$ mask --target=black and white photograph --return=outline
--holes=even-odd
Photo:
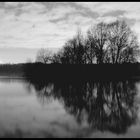
[[[140,138],[140,2],[80,2],[76,1],[70,2],[26,2],[18,1],[16,2],[0,2],[0,138]]]

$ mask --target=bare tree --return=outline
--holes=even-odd
[[[71,39],[66,42],[62,50],[53,56],[53,60],[51,53],[48,51],[41,50],[38,54],[37,60],[40,60],[45,63],[51,60],[52,58],[53,62],[65,64],[91,64],[95,63],[99,64],[106,63],[110,63],[114,64],[121,63],[132,63],[137,61],[137,54],[138,44],[136,35],[135,35],[125,21],[119,20],[116,21],[108,24],[103,22],[96,24],[98,25],[93,26],[87,31],[87,35],[85,39],[80,30],[78,30],[77,34]]]
[[[62,63],[63,54],[63,50],[61,48],[58,52],[53,55],[52,59],[52,63]]]
[[[37,52],[36,62],[41,62],[46,64],[51,62],[52,60],[53,54],[51,50],[42,48]]]
[[[95,53],[94,43],[91,36],[89,35],[85,40],[85,48],[84,46],[85,50],[85,54],[84,57],[85,55],[86,64],[93,64],[96,58]]]
[[[110,63],[116,64],[117,63],[131,62],[136,62],[136,58],[135,51],[137,50],[138,46],[138,44],[136,36],[129,27],[126,23],[125,21],[118,20],[112,23],[108,24],[108,29],[107,27],[108,33],[108,38],[109,44],[107,50],[107,58],[109,59]]]
[[[136,53],[135,53],[138,47],[138,44],[136,36],[132,31],[125,21],[121,20],[118,20],[109,24],[106,24],[102,22],[90,28],[87,33],[87,46],[86,44],[87,51],[86,53],[91,64],[95,58],[97,60],[97,64],[106,63],[114,63],[112,64],[121,63],[131,63],[136,62]]]
[[[62,59],[62,63],[69,64],[83,64],[85,63],[84,58],[85,49],[84,48],[84,43],[83,39],[84,39],[81,33],[81,31],[78,31],[77,35],[72,39],[68,40],[65,44],[63,50],[63,55],[61,61]]]
[[[101,22],[102,23],[99,23],[96,25],[90,28],[87,33],[87,37],[88,41],[89,49],[90,52],[89,53],[91,61],[91,64],[93,60],[96,55],[97,64],[103,63],[104,62],[105,50],[106,44],[108,40],[107,39],[107,25],[105,23]]]

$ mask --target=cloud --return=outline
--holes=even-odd
[[[60,5],[48,12],[47,11],[44,5],[36,3],[32,3],[28,4],[23,2],[21,7],[20,5],[21,10],[23,11],[22,14],[17,15],[15,14],[16,10],[11,13],[6,14],[4,11],[2,16],[3,18],[0,28],[0,36],[2,36],[4,42],[5,39],[5,43],[3,44],[0,43],[0,47],[2,47],[2,45],[6,46],[10,45],[12,47],[16,46],[21,47],[39,48],[43,46],[50,47],[61,47],[63,38],[62,36],[63,32],[62,32],[61,28],[57,28],[57,24],[53,24],[48,20],[52,19],[56,19],[61,18],[66,14],[70,12],[75,11],[75,8],[68,6],[64,6],[66,7],[60,6]],[[7,7],[11,6],[11,2],[10,4],[9,2]],[[3,16],[4,14],[7,16]],[[57,33],[57,37],[56,34],[53,33]]]
[[[66,40],[72,37],[76,32],[79,27],[85,33],[90,26],[95,24],[101,21],[107,22],[111,22],[119,18],[124,19],[130,26],[138,35],[139,40],[140,42],[140,32],[139,28],[140,24],[140,3],[130,2],[99,2],[0,2],[0,20],[1,18],[0,27],[0,48],[4,47],[8,47],[29,48],[42,48],[40,47],[58,48],[62,47]]]
[[[110,16],[114,17],[118,17],[123,15],[126,11],[122,10],[116,10],[103,14],[102,18],[103,17]]]
[[[84,7],[88,8],[92,11],[97,12],[101,15],[102,15],[111,11],[117,10],[121,10],[129,12],[134,12],[138,10],[139,12],[140,5],[140,4],[139,4],[136,2],[94,2],[96,3],[92,2],[86,3],[82,2],[84,3],[75,3],[78,4]]]

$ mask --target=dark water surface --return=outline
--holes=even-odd
[[[37,81],[39,82],[30,81],[20,78],[9,78],[1,77],[0,80],[0,137],[94,137],[140,137],[140,81],[127,81],[103,82],[96,82],[92,81],[86,82],[55,82]]]

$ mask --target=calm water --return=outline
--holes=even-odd
[[[140,82],[138,81],[101,82],[88,82],[66,83],[57,82],[57,83],[46,82],[42,81],[38,82],[30,81],[30,82],[23,79],[0,78],[0,137],[140,137]]]

